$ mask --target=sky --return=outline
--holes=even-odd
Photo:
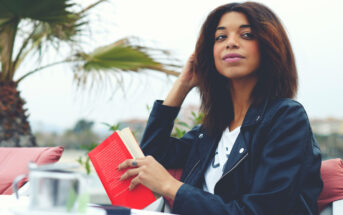
[[[144,119],[148,117],[147,106],[151,106],[155,99],[164,99],[176,78],[165,76],[153,71],[144,71],[138,74],[132,73],[118,75],[124,83],[120,86],[113,80],[109,80],[106,86],[99,85],[95,88],[83,90],[77,87],[73,79],[73,75],[70,65],[62,65],[53,67],[32,76],[23,81],[19,87],[22,96],[26,101],[29,117],[29,121],[33,124],[35,129],[62,129],[71,128],[77,120],[84,118],[94,121],[98,129],[106,128],[101,123],[113,124],[123,120],[137,118]],[[295,55],[299,77],[299,88],[297,100],[303,104],[310,118],[325,118],[330,117],[343,118],[343,23],[343,1],[339,0],[306,0],[302,1],[292,0],[285,1],[277,0],[264,0],[258,1],[269,7],[278,15],[285,27],[291,42]],[[106,45],[127,36],[136,36],[151,46],[170,50],[174,56],[184,62],[194,49],[200,28],[208,13],[216,7],[232,1],[210,0],[175,0],[171,1],[163,0],[110,0],[93,9],[89,14],[90,20],[89,36],[81,38],[85,51],[90,51],[96,47]],[[194,90],[186,99],[183,105],[192,104],[199,104],[199,94]],[[48,62],[67,55],[63,50],[59,50],[58,54],[45,53]],[[35,63],[27,61],[20,70],[22,74]],[[81,0],[81,5],[87,5],[95,1]]]

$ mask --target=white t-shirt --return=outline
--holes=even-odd
[[[225,129],[219,142],[214,156],[212,160],[205,173],[205,180],[203,186],[203,190],[212,193],[214,193],[214,188],[217,182],[223,174],[223,168],[227,161],[229,157],[229,155],[236,140],[240,132],[240,126],[231,131],[227,128]]]

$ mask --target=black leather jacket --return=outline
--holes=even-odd
[[[179,112],[179,108],[164,106],[160,101],[156,101],[152,110],[141,144],[144,154],[154,156],[165,168],[183,168],[183,174],[181,179],[184,183],[177,192],[172,213],[185,214],[208,215],[212,214],[249,215],[275,215],[306,214],[317,215],[317,200],[322,188],[322,183],[320,175],[321,158],[319,148],[313,136],[307,115],[302,105],[292,99],[276,99],[267,101],[259,105],[252,105],[249,109],[242,124],[240,133],[233,147],[224,169],[224,174],[217,183],[213,194],[203,191],[202,186],[204,182],[204,174],[214,155],[220,137],[211,137],[202,126],[196,126],[180,139],[170,137],[174,120]]]

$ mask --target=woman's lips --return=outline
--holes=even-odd
[[[225,55],[223,59],[225,62],[232,63],[237,62],[243,59],[244,57],[240,55],[235,53],[233,53]]]
[[[230,63],[238,62],[239,61],[243,59],[240,57],[233,57],[231,58],[225,58],[224,61]]]

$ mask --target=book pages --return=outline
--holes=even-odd
[[[118,132],[118,134],[123,141],[127,148],[130,152],[133,157],[136,158],[141,158],[145,156],[140,148],[140,147],[132,133],[130,129],[128,127],[116,132]]]

